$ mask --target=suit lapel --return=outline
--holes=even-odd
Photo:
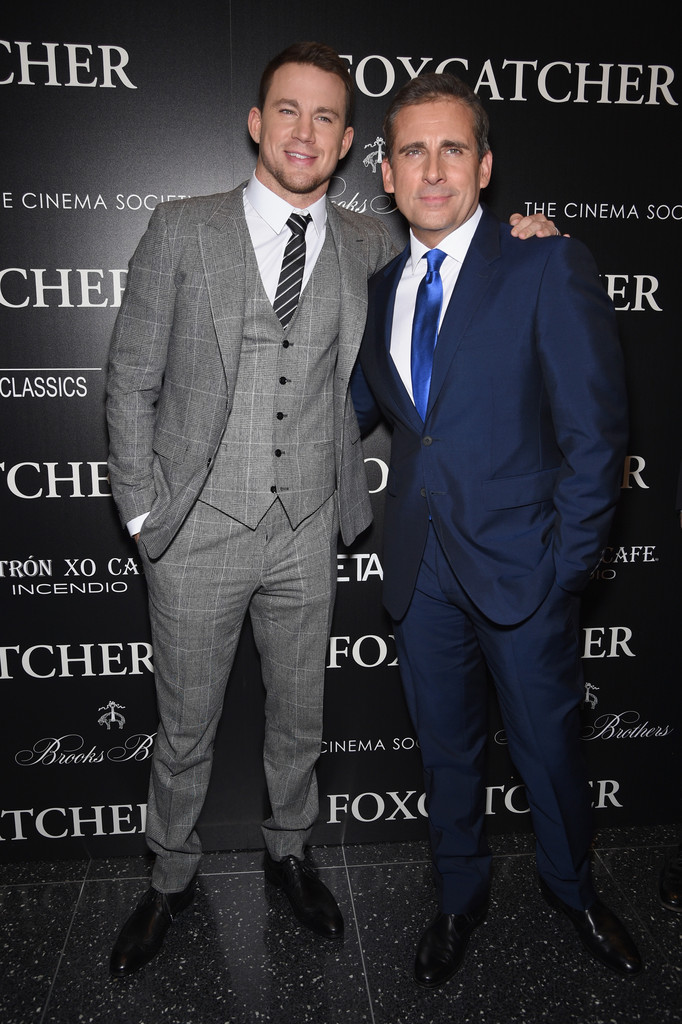
[[[427,415],[431,410],[445,381],[449,369],[470,322],[497,272],[500,253],[499,238],[499,227],[497,219],[484,207],[482,217],[470,245],[441,325],[435,352]]]
[[[218,343],[228,379],[236,371],[241,344],[245,291],[245,247],[251,243],[243,207],[243,184],[225,195],[223,203],[217,208],[205,224],[199,225],[199,243],[209,297]]]
[[[347,383],[358,353],[367,311],[368,243],[362,229],[362,218],[354,218],[358,223],[349,223],[340,216],[335,206],[327,199],[327,228],[331,233],[337,253],[340,284],[340,298],[339,347],[337,369],[338,378]]]
[[[411,253],[409,242],[400,255],[373,279],[370,312],[371,324],[368,320],[368,331],[372,330],[373,340],[370,350],[375,361],[375,377],[381,384],[382,395],[391,402],[397,415],[411,420],[417,428],[421,429],[421,420],[398,372],[390,353],[391,339],[396,293],[403,271]]]

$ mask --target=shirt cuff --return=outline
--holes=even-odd
[[[149,514],[150,513],[145,513],[134,518],[126,524],[129,533],[131,537],[139,533],[144,522]]]

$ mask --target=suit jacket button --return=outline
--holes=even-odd
[[[425,498],[426,498],[426,490],[425,488],[421,488],[420,493],[421,496]]]
[[[210,456],[207,460],[206,465],[207,469],[208,468],[211,466],[211,462],[212,460]]]
[[[433,440],[430,436],[427,436],[423,438],[423,445],[425,446],[429,446],[431,445]]]
[[[282,450],[278,449],[276,449],[274,453],[276,457],[280,458],[283,453]]]
[[[273,484],[270,488],[271,493],[277,493],[277,487],[274,485]]]

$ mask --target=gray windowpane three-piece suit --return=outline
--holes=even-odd
[[[242,186],[231,193],[159,205],[134,256],[112,343],[107,400],[112,490],[123,523],[149,512],[139,539],[148,588],[160,722],[152,766],[147,839],[157,856],[152,882],[160,892],[183,890],[196,870],[201,850],[195,829],[210,777],[213,740],[238,637],[247,610],[251,617],[266,690],[265,768],[272,811],[263,832],[272,857],[300,856],[318,812],[314,767],[320,752],[325,654],[334,593],[337,532],[349,544],[371,521],[359,430],[347,388],[366,320],[366,280],[392,256],[388,232],[375,221],[328,204],[325,242],[289,327],[284,332],[264,291],[245,219]]]

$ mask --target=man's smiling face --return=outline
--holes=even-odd
[[[324,195],[338,162],[347,153],[353,138],[353,128],[345,127],[346,89],[337,74],[324,71],[311,64],[283,64],[275,71],[262,110],[252,107],[248,119],[249,132],[260,149],[255,173],[259,181],[293,206],[303,209]]]

